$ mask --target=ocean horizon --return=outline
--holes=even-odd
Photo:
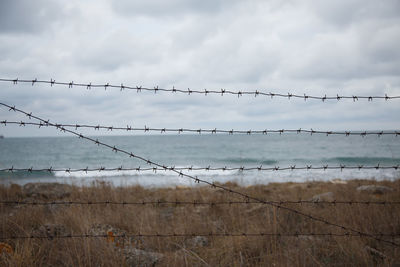
[[[190,168],[181,172],[212,182],[235,182],[244,186],[277,182],[329,181],[335,179],[347,180],[351,179],[394,180],[400,178],[400,170],[393,168],[384,169],[380,167],[394,167],[400,164],[400,146],[398,137],[393,135],[383,136],[368,135],[364,137],[358,136],[333,136],[287,133],[282,135],[276,134],[261,135],[195,134],[166,134],[106,136],[91,136],[102,142],[130,152],[169,168]],[[0,178],[1,184],[25,184],[31,182],[56,182],[81,185],[88,185],[95,181],[103,181],[118,186],[139,185],[148,187],[196,186],[195,182],[187,177],[182,177],[168,170],[153,169],[152,165],[85,140],[69,136],[59,137],[6,137],[0,140]],[[378,166],[379,168],[365,169],[365,167]],[[33,170],[15,171],[20,168]],[[342,166],[344,168],[328,169]]]

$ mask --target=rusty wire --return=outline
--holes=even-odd
[[[177,170],[171,170],[169,171],[174,172],[181,177],[186,177],[193,180],[197,183],[203,183],[208,185],[214,188],[218,188],[230,193],[235,194],[244,198],[247,200],[252,200],[257,201],[263,204],[269,205],[277,208],[283,210],[299,215],[314,221],[322,223],[350,232],[355,233],[360,236],[368,237],[376,240],[382,242],[389,244],[393,246],[400,247],[400,244],[392,241],[377,237],[371,234],[345,226],[325,220],[325,219],[308,214],[293,208],[266,201],[256,197],[234,190],[218,184],[201,179],[196,176],[189,175]],[[62,132],[70,133],[78,137],[92,142],[100,146],[100,145],[106,147],[110,149],[115,153],[119,152],[127,155],[130,157],[138,159],[143,161],[150,165],[156,166],[161,168],[164,167],[160,164],[133,153],[105,143],[93,138],[88,137],[76,132],[57,125],[41,118],[33,115],[29,113],[10,105],[0,102],[0,105],[6,107],[11,111],[18,112],[24,114],[29,118],[32,118],[47,124],[54,127],[58,129]]]
[[[119,127],[99,125],[81,124],[55,124],[59,127],[80,129],[81,128],[88,128],[96,130],[105,129],[103,130],[111,131],[115,130],[145,132],[143,133],[151,132],[168,133],[166,132],[181,133],[187,132],[187,133],[210,134],[245,134],[249,135],[258,134],[266,135],[272,133],[279,133],[280,135],[286,133],[306,133],[311,135],[316,134],[322,134],[327,136],[331,135],[360,136],[364,137],[368,135],[375,135],[379,136],[386,135],[393,135],[397,136],[400,135],[400,130],[386,131],[381,130],[379,131],[324,131],[309,129],[311,130],[301,129],[283,129],[245,130],[238,130],[230,129],[232,130],[215,129],[209,129],[169,128],[153,128],[145,126],[143,127],[133,127],[128,125],[125,127]],[[49,124],[41,122],[12,121],[2,120],[0,124],[5,126],[8,124],[23,126],[30,125],[41,127],[49,127]]]
[[[82,83],[78,83],[73,81],[69,82],[58,82],[52,79],[48,80],[28,79],[14,79],[0,78],[0,81],[5,82],[11,82],[16,85],[18,82],[25,83],[31,83],[33,85],[37,83],[50,84],[51,86],[58,85],[68,86],[68,88],[72,88],[73,86],[86,87],[86,89],[97,88],[103,88],[106,90],[109,88],[120,89],[121,91],[126,90],[135,90],[136,92],[149,91],[156,93],[161,92],[184,93],[189,95],[194,94],[201,94],[206,95],[210,94],[233,95],[240,97],[244,95],[259,96],[278,97],[290,99],[295,98],[307,100],[310,99],[322,100],[324,102],[327,100],[331,100],[352,99],[354,102],[360,99],[365,99],[369,101],[376,99],[382,99],[386,100],[395,99],[400,99],[400,96],[388,96],[386,93],[385,96],[359,96],[355,95],[349,96],[329,96],[325,95],[323,96],[301,95],[289,93],[285,94],[279,93],[265,92],[257,90],[253,91],[233,91],[224,89],[216,90],[210,90],[206,89],[202,90],[195,90],[188,88],[186,90],[173,88],[159,88],[159,86],[154,86],[153,88],[140,86],[127,86],[122,84],[118,85],[113,85],[108,83],[102,84]]]

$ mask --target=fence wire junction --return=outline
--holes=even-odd
[[[361,237],[361,236],[368,237],[377,241],[389,244],[393,246],[400,247],[400,244],[393,241],[377,237],[375,235],[358,230],[325,220],[325,219],[308,214],[290,207],[285,206],[260,199],[256,197],[234,190],[218,184],[201,179],[196,176],[186,174],[181,171],[173,170],[169,170],[175,173],[182,177],[186,177],[193,180],[197,183],[203,183],[210,186],[214,188],[218,188],[230,193],[240,196],[250,201],[250,200],[257,201],[261,203],[302,216],[311,220],[329,225],[342,230],[354,233]],[[11,111],[18,112],[24,114],[30,118],[46,123],[60,130],[61,132],[70,133],[78,137],[92,142],[100,146],[100,145],[111,149],[115,153],[119,152],[127,155],[130,157],[138,159],[143,161],[148,164],[153,165],[159,167],[163,167],[161,164],[157,163],[138,155],[133,154],[133,153],[99,141],[98,139],[94,139],[83,135],[74,131],[58,126],[54,123],[50,123],[49,120],[45,120],[37,116],[32,115],[32,113],[29,113],[17,108],[0,102],[0,105],[6,107]]]
[[[295,166],[297,165],[282,167],[277,166],[271,167],[265,167],[261,166],[253,167],[247,167],[243,166],[237,167],[213,167],[209,166],[205,167],[181,167],[167,166],[163,165],[162,167],[143,167],[125,168],[121,166],[112,168],[101,167],[95,168],[88,168],[90,167],[76,169],[66,168],[40,168],[34,169],[33,167],[27,168],[15,168],[13,167],[0,169],[0,171],[7,172],[39,172],[63,172],[67,173],[82,172],[88,173],[89,172],[131,171],[142,172],[151,171],[155,173],[159,171],[174,171],[172,170],[181,171],[229,171],[278,171],[311,170],[339,170],[350,169],[355,170],[370,169],[374,169],[378,170],[383,169],[388,169],[399,170],[400,165],[386,166],[382,166],[380,164],[373,166],[363,166],[365,165],[349,166],[344,165],[336,166],[331,166],[327,165],[321,166],[314,166],[310,165],[302,166]]]

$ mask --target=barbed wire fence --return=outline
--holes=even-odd
[[[203,201],[199,200],[189,201],[178,201],[180,200],[170,201],[161,200],[153,201],[138,201],[134,202],[130,201],[112,201],[108,200],[104,201],[52,201],[48,202],[34,201],[28,201],[8,200],[6,201],[0,201],[0,205],[1,204],[12,206],[16,205],[41,206],[66,205],[66,206],[75,205],[118,205],[127,206],[132,205],[141,206],[145,205],[160,206],[167,205],[178,206],[182,205],[195,206],[206,206],[229,205],[237,205],[244,204],[242,205],[260,204],[260,202],[254,201]],[[298,204],[327,205],[325,204],[334,205],[384,205],[400,205],[400,201],[344,201],[336,200],[332,201],[314,200],[299,200],[295,201],[270,201],[268,202],[281,205],[286,204]]]
[[[323,218],[314,216],[294,208],[283,205],[279,203],[264,200],[236,190],[234,190],[225,186],[204,180],[192,175],[187,174],[182,172],[182,170],[178,170],[173,168],[169,168],[160,164],[133,153],[105,143],[93,138],[88,137],[55,123],[50,123],[49,120],[44,120],[44,119],[10,105],[1,102],[0,105],[7,108],[11,111],[17,112],[25,115],[30,119],[34,119],[57,129],[65,133],[69,133],[98,145],[111,149],[114,153],[121,153],[133,158],[146,162],[147,164],[173,172],[181,177],[186,177],[196,182],[208,185],[213,188],[217,188],[230,193],[244,198],[246,202],[253,201],[257,202],[261,204],[265,204],[278,209],[286,211],[290,213],[296,214],[309,220],[325,224],[336,228],[337,230],[346,231],[345,235],[350,234],[362,237],[366,237],[381,242],[397,247],[400,247],[400,246],[397,242],[393,241],[394,234],[389,234],[392,238],[392,240],[385,239],[383,235],[379,236],[339,224],[331,222]],[[32,236],[28,237],[32,239]]]
[[[174,170],[181,171],[183,170],[188,171],[238,171],[242,172],[247,171],[278,171],[311,170],[342,170],[346,169],[355,170],[370,169],[381,170],[388,169],[399,170],[400,165],[384,166],[378,164],[374,166],[366,166],[362,165],[352,166],[343,165],[337,166],[328,166],[330,165],[316,166],[309,165],[303,166],[295,166],[297,165],[281,167],[277,166],[273,167],[264,167],[260,166],[254,167],[247,167],[243,166],[239,167],[213,167],[209,166],[205,167],[177,167],[164,165],[161,167],[141,167],[125,168],[121,166],[112,168],[101,167],[95,168],[88,168],[90,167],[76,169],[66,168],[61,169],[51,167],[34,169],[33,167],[27,168],[15,168],[13,167],[0,169],[0,171],[7,172],[27,172],[31,173],[36,172],[46,172],[50,173],[55,172],[62,172],[66,173],[83,172],[87,173],[92,172],[129,171],[143,172],[150,171],[156,173],[159,171],[170,171]]]
[[[96,130],[104,130],[111,131],[115,130],[145,132],[154,132],[165,133],[169,132],[176,133],[185,133],[212,134],[245,134],[249,135],[256,134],[260,134],[264,135],[274,133],[284,134],[285,133],[294,133],[298,134],[302,133],[306,133],[311,135],[316,134],[322,134],[327,136],[332,135],[357,136],[378,135],[376,136],[389,135],[400,136],[400,131],[326,131],[301,129],[282,129],[248,130],[235,130],[207,129],[169,128],[151,128],[146,126],[137,128],[131,126],[121,127],[81,124],[55,124],[59,127],[70,128],[77,130],[81,128],[90,128]],[[47,127],[52,126],[47,123],[39,122],[12,121],[2,120],[0,124],[5,126],[8,124],[23,126],[30,125],[41,127]]]
[[[196,233],[169,233],[165,234],[157,233],[146,234],[148,233],[126,234],[113,234],[112,237],[115,238],[121,237],[126,238],[138,238],[142,237],[159,238],[184,237],[193,237],[197,236],[206,237],[268,237],[266,236],[275,237],[293,237],[297,238],[302,237],[362,237],[362,235],[347,232],[343,233],[316,233],[312,232],[304,233],[266,233],[262,232],[256,233],[245,232],[233,233],[227,233],[223,232],[221,233],[213,232],[205,233],[200,232]],[[50,240],[54,239],[77,238],[108,238],[111,236],[107,234],[75,234],[61,235],[49,234],[47,235],[24,235],[18,236],[0,237],[0,240],[27,239],[46,239]],[[375,236],[381,238],[385,237],[395,238],[400,236],[400,234],[386,234],[382,233]]]
[[[349,96],[341,95],[331,96],[323,95],[325,96],[301,95],[290,93],[285,94],[260,91],[257,90],[253,91],[234,91],[225,89],[215,90],[210,90],[206,89],[202,90],[195,90],[188,88],[186,90],[174,88],[159,88],[159,86],[150,87],[136,86],[127,86],[122,83],[119,85],[113,85],[109,83],[100,84],[82,83],[72,81],[68,82],[58,82],[52,79],[48,80],[28,79],[20,79],[16,78],[14,79],[0,78],[0,82],[12,82],[15,86],[19,83],[31,83],[32,86],[39,83],[44,84],[48,84],[51,86],[57,85],[68,86],[68,88],[77,87],[83,87],[89,90],[93,88],[104,88],[106,91],[108,88],[119,89],[120,91],[127,90],[133,90],[137,92],[148,91],[156,93],[161,92],[183,93],[188,95],[195,94],[200,94],[207,95],[211,94],[226,95],[234,95],[238,97],[246,95],[258,97],[257,96],[277,97],[290,99],[295,98],[307,100],[310,99],[320,100],[324,102],[327,100],[335,100],[350,99],[356,101],[363,99],[370,101],[377,99],[389,100],[396,99],[400,99],[400,96],[389,96],[386,94],[383,96],[367,96],[355,95]]]

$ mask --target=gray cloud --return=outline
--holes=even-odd
[[[134,16],[136,15],[143,16],[160,17],[158,16],[167,17],[172,17],[181,16],[189,14],[208,14],[222,11],[222,9],[235,4],[236,1],[220,0],[205,0],[201,1],[191,0],[172,0],[168,1],[156,0],[150,0],[143,2],[139,1],[120,0],[122,1],[114,1],[112,4],[113,8],[119,13],[128,16]]]
[[[366,21],[388,19],[395,18],[397,21],[400,10],[400,1],[392,0],[378,3],[373,0],[360,1],[358,0],[352,0],[346,1],[340,0],[338,1],[322,2],[308,1],[308,6],[313,12],[317,16],[323,21],[325,21],[328,25],[341,28],[350,26],[354,24],[362,23]]]
[[[203,89],[261,90],[274,92],[322,95],[344,94],[349,95],[400,95],[400,53],[397,47],[400,40],[400,17],[398,1],[341,1],[329,2],[301,1],[192,1],[122,1],[96,0],[59,2],[41,0],[37,1],[2,1],[0,5],[0,72],[2,77],[53,79],[67,81],[134,85]],[[159,127],[258,128],[310,128],[341,129],[348,127],[357,129],[396,128],[400,121],[395,115],[400,113],[400,107],[395,100],[386,102],[334,103],[329,104],[310,101],[277,99],[248,96],[239,99],[234,96],[191,96],[168,93],[142,93],[114,90],[55,87],[40,85],[15,86],[1,82],[0,99],[56,121],[119,125],[150,125]],[[0,109],[0,120],[16,115]],[[18,127],[6,133],[29,136]]]
[[[15,33],[32,33],[30,32],[38,33],[46,30],[57,21],[64,18],[68,12],[59,1],[39,0],[35,1],[13,0],[2,0],[0,3],[0,32]]]

